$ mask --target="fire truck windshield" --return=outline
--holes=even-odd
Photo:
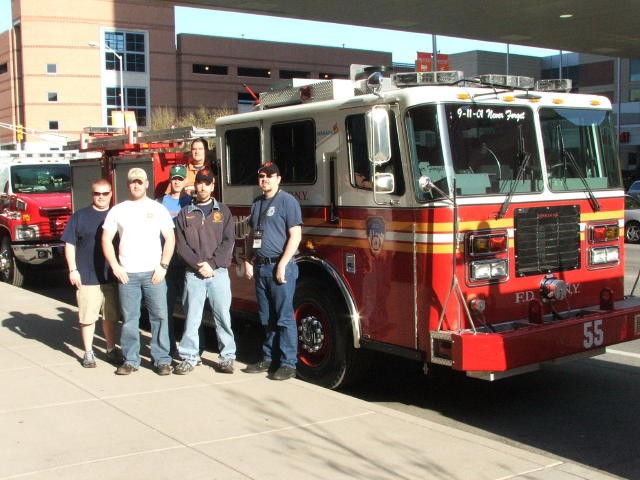
[[[549,186],[552,191],[583,190],[593,190],[621,188],[622,184],[610,112],[602,110],[592,110],[572,108],[541,108],[540,117],[545,156],[546,171],[549,178]]]
[[[412,161],[415,178],[426,175],[444,192],[450,193],[450,187],[455,179],[456,195],[462,196],[475,195],[525,193],[542,191],[542,179],[533,118],[534,113],[530,108],[513,105],[495,105],[445,104],[444,108],[450,145],[449,149],[441,148],[435,106],[420,106],[409,111],[407,121],[409,138],[413,138]],[[418,200],[429,200],[432,193],[421,193],[418,188]]]
[[[41,164],[39,165],[15,165],[11,167],[11,185],[13,193],[46,193],[71,192],[70,167],[66,164]]]

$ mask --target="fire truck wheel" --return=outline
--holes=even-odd
[[[318,385],[333,389],[345,386],[354,381],[362,370],[358,361],[358,353],[353,346],[352,334],[348,325],[346,310],[336,293],[331,289],[308,280],[299,282],[294,299],[294,308],[298,331],[298,375],[305,380]]]
[[[632,221],[626,223],[624,229],[625,227],[625,240],[630,243],[640,243],[640,223]]]
[[[22,287],[24,283],[24,276],[19,264],[15,257],[11,248],[10,240],[8,236],[4,235],[0,243],[0,279],[1,281],[15,286]]]

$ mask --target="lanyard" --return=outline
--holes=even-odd
[[[264,200],[261,199],[260,203],[259,218],[258,216],[257,230],[262,230],[262,221],[279,192],[281,190],[278,190],[274,196],[270,199],[268,204],[267,204],[266,208],[263,213],[263,204]]]

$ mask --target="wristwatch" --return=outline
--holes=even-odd
[[[169,266],[168,264],[164,263],[160,263],[160,265],[163,269],[167,270]]]

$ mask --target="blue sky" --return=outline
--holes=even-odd
[[[427,34],[419,34],[362,27],[353,27],[342,25],[318,22],[314,22],[210,10],[180,7],[176,9],[176,33],[189,33],[296,43],[384,51],[392,52],[394,62],[412,63],[415,59],[417,51],[431,52],[432,48],[432,36]],[[449,54],[473,50],[486,50],[506,53],[507,46],[503,44],[437,36],[437,47],[440,53]],[[511,45],[509,49],[512,54],[543,56],[558,54],[558,51]],[[11,28],[11,0],[0,0],[0,32]]]

